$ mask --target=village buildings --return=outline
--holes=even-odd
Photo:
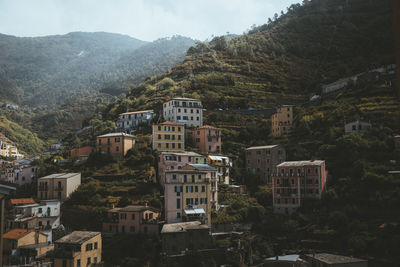
[[[206,164],[189,164],[179,169],[166,171],[166,178],[164,188],[165,214],[165,218],[168,223],[181,222],[195,217],[196,219],[211,225],[211,208],[218,209],[218,193],[217,170],[213,167]]]
[[[38,179],[37,197],[40,199],[57,199],[63,201],[67,199],[73,191],[74,192],[78,187],[81,183],[81,173],[59,173],[57,174],[52,174]]]
[[[205,125],[195,129],[192,131],[192,135],[193,143],[195,147],[199,148],[200,152],[203,153],[217,153],[215,154],[221,153],[221,129],[209,125]]]
[[[289,132],[293,125],[293,111],[294,107],[291,105],[283,105],[276,108],[276,112],[272,115],[271,119],[272,123],[272,136],[277,137],[281,136]]]
[[[100,232],[79,231],[75,231],[55,241],[55,247],[53,255],[54,267],[63,267],[67,266],[76,267],[87,267],[102,262],[102,240]]]
[[[171,255],[181,254],[184,251],[188,250],[192,250],[209,249],[214,247],[214,243],[212,237],[210,233],[210,227],[197,221],[193,221],[191,222],[182,222],[178,223],[164,224],[164,225],[161,231],[162,245],[162,249],[166,254]]]
[[[117,131],[127,132],[129,133],[134,131],[141,125],[151,125],[154,115],[154,111],[152,110],[143,110],[145,111],[124,112],[126,113],[119,114],[119,119],[116,123],[117,129]]]
[[[126,155],[128,151],[134,147],[136,137],[132,135],[120,132],[121,133],[111,133],[97,136],[96,147],[96,151],[102,153],[108,154],[117,159],[121,159]]]
[[[139,233],[158,235],[159,229],[159,224],[161,213],[158,209],[148,206],[134,205],[124,207],[120,208],[116,208],[110,209],[107,213],[107,219],[103,223],[103,232],[116,233],[128,233],[132,234]]]
[[[184,152],[161,152],[158,157],[158,179],[161,186],[163,187],[165,182],[165,172],[168,170],[173,170],[180,169],[188,164],[207,164],[207,157],[194,152],[182,151]]]
[[[210,166],[214,167],[217,171],[217,179],[219,184],[224,184],[229,185],[230,183],[230,169],[232,165],[232,163],[229,158],[229,157],[225,156],[209,155],[207,158],[207,162]]]
[[[327,175],[328,173],[325,167],[325,161],[319,160],[310,160],[308,161],[287,161],[277,165],[277,171],[272,177],[273,205],[274,212],[280,214],[292,214],[299,208],[305,199],[321,199],[322,194],[326,189]]]
[[[372,128],[372,124],[367,122],[363,122],[358,120],[353,122],[352,122],[345,124],[344,130],[345,128],[345,134],[358,133],[364,133],[368,131]]]
[[[284,147],[280,145],[269,145],[265,146],[259,146],[251,147],[247,148],[245,153],[246,159],[246,168],[247,172],[252,174],[256,176],[262,182],[270,184],[272,181],[272,174],[276,172],[276,166],[286,160],[286,152]]]
[[[18,152],[18,148],[14,145],[5,141],[1,140],[0,141],[0,156],[8,158],[20,159],[24,157],[25,156]]]
[[[167,121],[159,124],[153,124],[152,138],[152,142],[153,150],[162,151],[184,151],[185,147],[185,131],[184,124]]]
[[[163,116],[165,120],[178,123],[183,123],[187,127],[199,127],[203,125],[203,107],[201,101],[196,99],[186,98],[174,98],[163,104]]]
[[[68,156],[70,159],[77,160],[87,160],[90,154],[96,150],[91,146],[82,146],[84,147],[73,148],[69,151]]]

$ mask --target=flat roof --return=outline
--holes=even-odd
[[[172,233],[187,232],[187,230],[194,230],[199,229],[197,230],[204,229],[209,229],[209,226],[205,224],[201,224],[201,222],[197,221],[192,221],[190,222],[184,222],[168,224],[164,224],[164,225],[161,231],[162,235],[164,233]]]
[[[201,170],[214,171],[217,169],[207,164],[188,164],[188,165],[193,167],[198,170]]]
[[[333,264],[350,263],[361,262],[365,262],[368,260],[359,259],[351,257],[338,255],[331,254],[325,253],[320,253],[316,254],[308,254],[305,256],[316,259],[319,261],[329,264]]]
[[[37,180],[44,179],[67,179],[72,178],[78,175],[80,175],[80,173],[55,173],[57,174],[53,174],[43,177],[42,177]]]
[[[297,254],[291,254],[293,255],[288,255],[272,257],[264,259],[267,261],[285,261],[296,262],[299,258],[300,256]]]
[[[247,148],[246,150],[250,150],[261,149],[268,149],[273,148],[278,146],[280,145],[268,145],[264,146],[255,146]]]
[[[109,212],[116,212],[120,211],[125,212],[134,212],[148,210],[159,211],[159,210],[150,206],[136,205],[129,205],[129,206],[117,208],[112,208],[114,209],[109,210]]]
[[[164,151],[166,152],[161,152],[161,155],[170,155],[187,156],[201,156],[206,157],[202,155],[191,151],[174,152],[168,152]]]
[[[212,160],[223,160],[224,159],[229,160],[229,157],[225,156],[219,156],[209,155],[209,158]]]
[[[276,166],[279,167],[292,167],[290,166],[297,167],[310,165],[315,166],[319,166],[323,164],[324,164],[325,161],[320,160],[316,160],[310,161],[312,160],[308,160],[304,161],[287,161],[282,163]]]
[[[177,97],[175,98],[174,98],[168,101],[167,102],[175,100],[179,100],[194,101],[202,101],[198,99],[188,98],[181,97]]]
[[[136,114],[151,112],[154,112],[154,110],[146,110],[142,111],[139,111],[127,112],[119,114],[119,115],[123,115]]]
[[[133,135],[128,134],[121,132],[117,133],[110,133],[98,136],[96,137],[102,137],[100,138],[107,137],[119,137],[121,136],[126,137],[137,138]]]
[[[81,244],[86,241],[96,236],[101,234],[100,232],[82,231],[75,231],[55,241],[55,243],[74,244]]]

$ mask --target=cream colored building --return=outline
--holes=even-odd
[[[276,112],[272,115],[271,119],[272,123],[272,134],[274,137],[278,137],[289,132],[291,129],[293,125],[293,106],[289,105],[283,105],[276,108]]]
[[[198,220],[211,225],[211,209],[218,209],[218,191],[217,170],[213,167],[206,164],[188,164],[185,166],[176,170],[169,170],[165,172],[166,179],[164,188],[165,210],[165,214],[167,223],[172,223],[186,221]]]
[[[167,121],[159,124],[153,124],[152,138],[153,150],[162,151],[184,151],[185,147],[185,130],[184,125],[180,123],[176,123]]]
[[[63,237],[55,241],[54,260],[54,267],[82,267],[93,266],[93,264],[100,263],[102,260],[101,256],[102,254],[102,241],[100,232],[79,231],[75,231],[70,234]]]
[[[66,200],[70,195],[73,192],[80,186],[81,182],[81,173],[59,173],[57,174],[52,174],[38,179],[38,186],[37,197],[40,199],[58,199],[62,201]]]

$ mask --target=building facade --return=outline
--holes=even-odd
[[[165,218],[168,223],[173,223],[188,220],[193,212],[192,209],[198,209],[194,215],[199,217],[199,220],[204,220],[204,223],[211,224],[211,209],[218,209],[218,193],[217,170],[214,168],[206,164],[189,164],[179,169],[166,171],[166,178],[164,188],[165,210]]]
[[[207,159],[208,164],[213,167],[217,170],[217,179],[219,184],[224,184],[229,185],[230,183],[230,168],[232,167],[232,163],[229,158],[229,157],[225,156],[221,156],[209,155]]]
[[[37,197],[40,199],[57,199],[63,201],[67,199],[73,191],[74,192],[80,186],[81,182],[81,173],[60,173],[58,174],[52,174],[38,179],[38,188]]]
[[[119,119],[116,124],[117,128],[117,131],[130,132],[131,132],[135,130],[139,127],[139,125],[145,124],[143,125],[151,125],[154,115],[154,111],[152,110],[146,110],[142,111],[138,111],[130,112],[123,113],[119,115]]]
[[[305,199],[321,199],[322,194],[326,189],[327,175],[327,171],[325,167],[325,161],[317,160],[310,161],[289,161],[281,163],[277,167],[277,171],[272,178],[273,204],[274,212],[280,214],[292,214],[299,208]]]
[[[372,124],[371,123],[363,122],[358,120],[356,121],[345,124],[345,134],[358,133],[364,133],[368,131],[372,128]]]
[[[135,144],[136,137],[132,135],[124,133],[109,133],[101,136],[97,136],[96,147],[96,151],[102,153],[106,153],[117,159],[120,159],[124,157],[131,148],[132,150]]]
[[[165,179],[165,171],[169,170],[173,170],[180,169],[188,164],[206,164],[207,160],[205,156],[199,154],[194,152],[188,152],[185,151],[181,152],[161,152],[158,157],[158,180],[161,186],[164,187]]]
[[[96,150],[91,146],[82,146],[84,147],[74,148],[69,151],[69,157],[70,159],[79,160],[84,160],[88,159],[89,155]]]
[[[164,224],[164,225],[161,231],[162,243],[162,251],[169,255],[180,254],[184,251],[188,250],[192,250],[209,249],[214,247],[214,243],[212,237],[210,233],[210,227],[197,221],[191,222],[185,222],[168,224]]]
[[[278,137],[283,135],[289,132],[293,125],[293,111],[294,107],[290,105],[283,105],[276,108],[276,112],[272,115],[271,119],[272,123],[272,134],[274,137]]]
[[[132,234],[139,233],[158,235],[159,227],[158,223],[160,219],[161,214],[160,210],[148,206],[132,205],[121,208],[116,208],[110,209],[107,213],[107,218],[105,222],[103,222],[103,232],[118,233],[128,233]]]
[[[179,123],[171,122],[167,121],[162,123],[153,125],[152,136],[152,144],[153,150],[162,151],[184,151],[185,147],[185,129],[183,124]]]
[[[54,267],[83,267],[92,266],[102,261],[101,254],[102,256],[102,240],[100,232],[75,231],[55,241],[55,247],[53,255]]]
[[[221,147],[221,129],[212,126],[206,125],[200,127],[195,129],[192,131],[192,135],[193,143],[195,147],[199,148],[201,153],[221,153],[222,148]]]
[[[203,109],[201,101],[196,99],[186,98],[175,98],[163,104],[163,116],[165,120],[173,122],[182,123],[187,127],[198,127],[203,125]]]
[[[247,172],[256,175],[260,181],[270,184],[272,181],[272,174],[276,172],[276,166],[286,160],[286,152],[283,146],[277,145],[268,145],[266,146],[261,146],[251,147],[247,148],[245,153],[246,159],[246,168]]]

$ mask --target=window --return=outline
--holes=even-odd
[[[181,218],[181,213],[179,212],[177,212],[177,218]]]
[[[97,257],[94,257],[93,260],[94,263],[97,263]]]
[[[198,192],[198,186],[195,186],[195,192]]]
[[[115,139],[115,143],[119,143],[120,141],[120,137],[116,137]]]
[[[134,226],[130,226],[130,232],[134,233],[135,231],[135,227]]]
[[[116,152],[119,152],[119,146],[116,146]]]
[[[192,183],[196,182],[195,181],[195,175],[192,175],[191,179],[192,177]]]
[[[176,199],[176,208],[179,209],[181,208],[181,200],[180,199]]]
[[[277,204],[280,204],[280,200],[281,199],[277,198]]]
[[[62,261],[62,265],[63,267],[67,267],[67,262],[64,258]]]
[[[184,177],[184,181],[186,184],[187,180],[187,175],[185,173]]]
[[[158,139],[161,140],[162,138],[161,134],[158,134]]]
[[[77,267],[81,267],[81,261],[79,258],[77,261]],[[64,261],[67,262],[64,260],[63,259],[63,264],[64,266]]]
[[[91,257],[88,257],[87,260],[87,265],[91,264]]]
[[[161,131],[161,126],[158,126],[158,130]]]
[[[131,219],[134,220],[135,220],[135,214],[133,214],[135,213],[131,214]]]
[[[98,249],[98,242],[95,242],[94,244],[94,248],[95,250]]]
[[[166,148],[169,148],[169,143],[166,143]]]
[[[202,177],[201,178],[201,174],[200,175],[199,173],[198,178],[200,181]]]
[[[38,213],[42,213],[42,208],[39,208],[38,211]]]
[[[93,244],[92,243],[88,243],[87,245],[86,243],[86,251],[91,251],[93,248]]]
[[[177,176],[176,174],[173,174],[173,178],[174,180],[178,177]]]
[[[292,200],[292,204],[296,204],[296,202],[294,198]]]
[[[126,214],[125,213],[121,213],[120,215],[120,219],[126,220]]]
[[[280,179],[278,177],[277,182],[277,184],[280,184]]]
[[[205,192],[205,186],[202,186],[201,192]]]

